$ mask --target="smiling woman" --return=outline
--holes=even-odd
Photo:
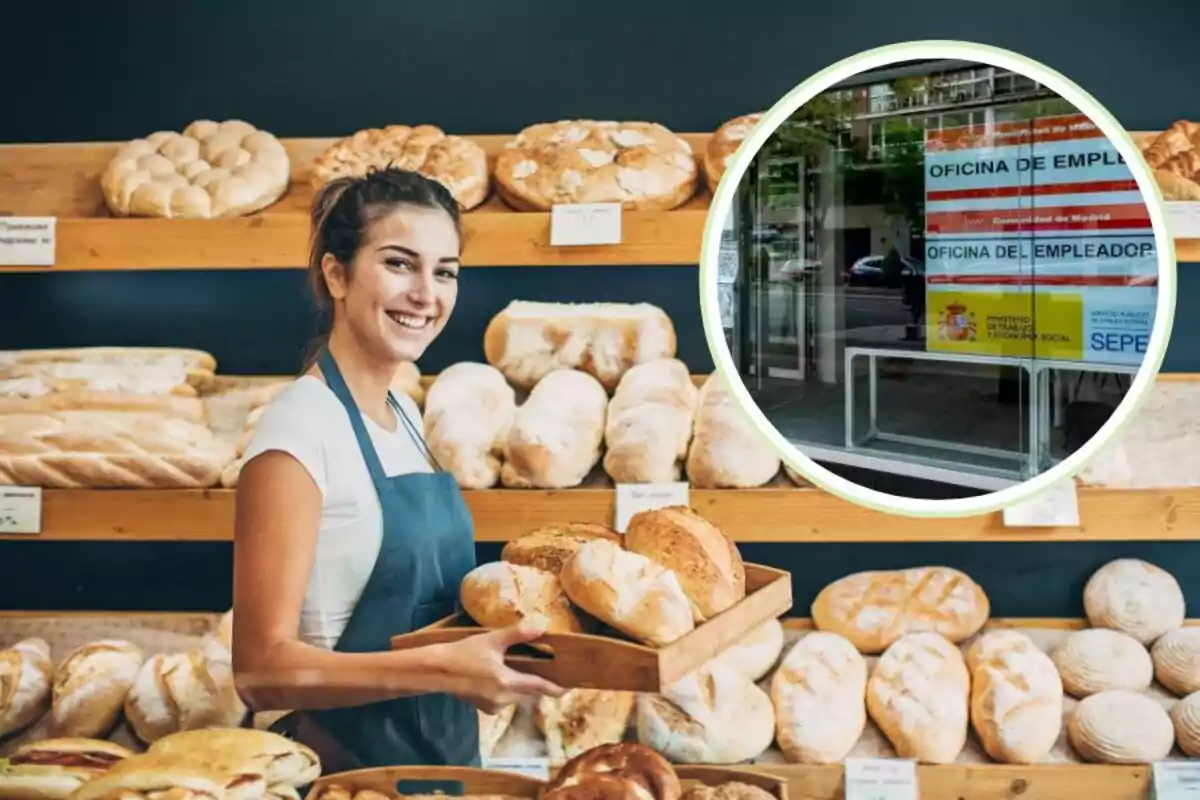
[[[477,708],[492,712],[525,696],[561,695],[560,687],[505,667],[504,650],[542,635],[539,629],[523,624],[448,644],[391,653],[390,637],[420,628],[459,610],[458,586],[475,564],[473,523],[455,479],[436,462],[423,437],[419,409],[409,396],[395,397],[388,389],[401,363],[416,361],[445,326],[457,299],[460,249],[459,206],[443,185],[411,172],[390,169],[327,183],[314,202],[310,272],[318,301],[331,312],[331,328],[302,377],[278,395],[257,421],[238,484],[235,522],[234,666],[240,694],[256,710],[291,710],[276,728],[316,749],[328,771],[397,764],[472,765],[479,761]]]

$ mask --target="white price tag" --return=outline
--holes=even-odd
[[[1152,795],[1157,800],[1193,800],[1200,797],[1200,763],[1193,761],[1173,761],[1171,762],[1157,762],[1152,765]]]
[[[656,484],[617,484],[615,503],[615,530],[624,533],[631,517],[638,512],[672,506],[690,506],[689,484],[684,482]]]
[[[1075,482],[1073,478],[1065,480],[1036,496],[1022,502],[1011,505],[1002,510],[1003,524],[1007,527],[1080,527],[1080,513]]]
[[[497,758],[485,759],[482,764],[484,769],[500,771],[518,774],[544,781],[548,781],[550,776],[549,759],[542,757],[525,757],[521,758]]]
[[[37,535],[42,532],[42,512],[43,492],[40,487],[26,487],[6,486],[0,488],[0,534],[24,534]]]
[[[919,795],[915,760],[902,759],[847,758],[845,762],[845,800],[917,800]]]
[[[1169,232],[1174,238],[1187,239],[1200,238],[1200,202],[1182,202],[1172,201],[1166,203],[1166,213]]]
[[[0,266],[51,266],[55,265],[56,245],[56,217],[34,217],[0,216]]]
[[[619,245],[622,240],[622,205],[618,203],[597,203],[593,204],[564,204],[552,206],[551,215],[551,246]]]

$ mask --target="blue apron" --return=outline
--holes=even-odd
[[[390,650],[390,637],[417,630],[460,610],[459,588],[462,578],[476,566],[473,520],[454,477],[440,468],[419,431],[389,392],[388,403],[413,441],[435,471],[387,477],[359,410],[331,354],[325,349],[317,363],[329,387],[345,407],[382,507],[382,542],[375,565],[346,626],[334,648],[337,652],[377,652]],[[306,740],[305,729],[318,741],[306,742],[322,755],[325,772],[398,765],[480,766],[478,709],[459,698],[445,694],[424,694],[353,707],[297,712],[290,721],[296,738]]]

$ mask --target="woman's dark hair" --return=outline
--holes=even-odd
[[[461,208],[449,190],[439,182],[412,171],[389,167],[371,171],[360,177],[339,177],[324,185],[316,195],[312,207],[308,273],[312,290],[323,319],[320,333],[310,349],[305,366],[306,370],[327,341],[332,323],[332,302],[321,266],[325,254],[331,254],[342,264],[350,280],[354,257],[363,244],[369,228],[375,221],[401,207],[442,210],[450,217],[461,239]]]

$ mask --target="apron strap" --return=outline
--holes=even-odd
[[[377,452],[363,420],[363,416],[329,350],[325,347],[318,357],[317,363],[330,388],[345,408],[347,412],[361,451],[373,481],[379,490],[386,484],[387,478]]]
[[[392,409],[396,412],[410,439],[435,472],[442,473],[444,470],[430,449],[418,425],[414,423],[397,401],[393,393],[389,391],[387,400]]]

